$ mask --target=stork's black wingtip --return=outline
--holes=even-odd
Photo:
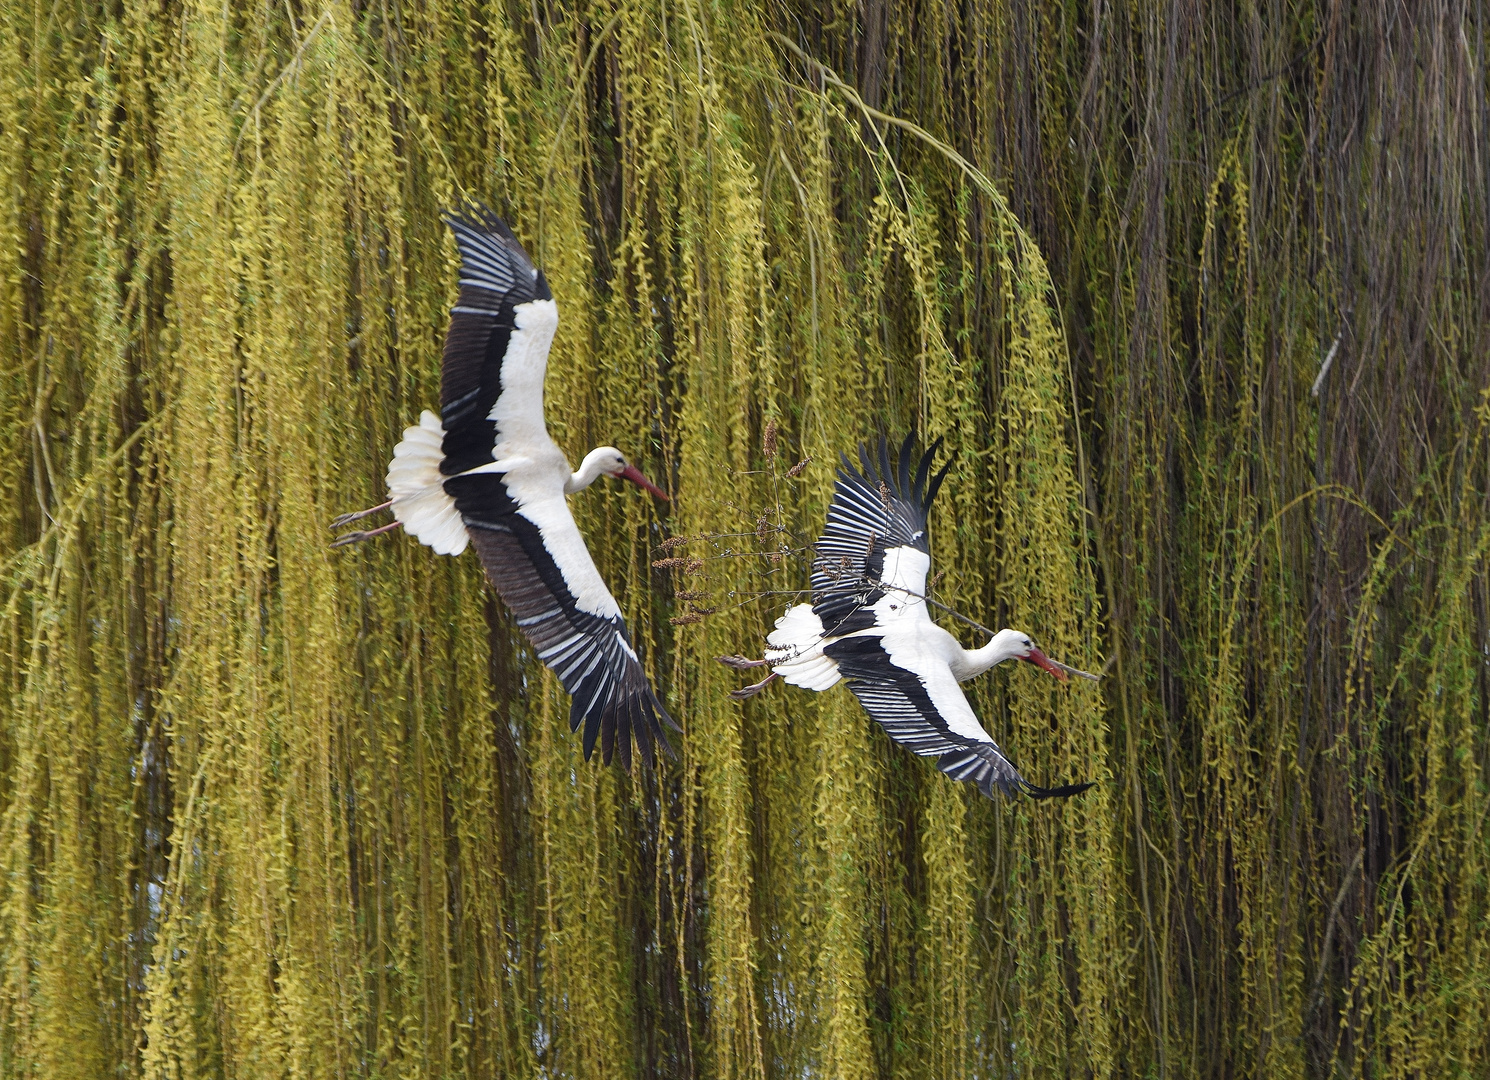
[[[474,231],[490,233],[515,242],[515,238],[504,220],[485,203],[469,194],[463,194],[455,206],[448,208],[442,212],[441,217],[451,229],[463,228]]]
[[[665,733],[667,727],[681,734],[682,730],[665,711],[659,709],[658,714],[662,722],[651,724],[651,737],[661,748],[662,752],[659,756],[675,762],[679,760],[677,752]],[[649,767],[654,763],[650,754],[648,760]]]
[[[585,725],[582,741],[584,760],[589,762],[600,738],[602,725],[599,715],[585,717],[572,707],[571,712],[571,731],[577,730],[581,722]],[[609,751],[607,747],[602,760],[604,764],[609,764]]]
[[[1023,787],[1023,792],[1035,800],[1058,799],[1065,799],[1081,793],[1096,785],[1095,781],[1047,788],[1034,785],[1024,782]]]
[[[955,457],[950,457],[929,481],[923,500],[923,507],[928,509],[939,491],[945,479],[955,462]]]
[[[649,770],[655,766],[655,745],[656,738],[652,730],[652,726],[645,714],[645,709],[638,709],[633,717],[632,730],[644,768]]]
[[[477,227],[491,212],[483,203],[468,194],[463,194],[453,205],[441,211],[440,217],[450,228],[459,225],[467,227]]]

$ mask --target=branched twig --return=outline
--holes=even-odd
[[[875,580],[870,580],[865,583],[884,591],[894,591],[911,598],[922,600],[968,625],[991,635],[997,633],[982,624],[960,613],[953,608],[930,597],[893,584]],[[1051,663],[1070,674],[1092,681],[1100,681],[1111,662],[1110,657],[1101,674],[1093,674],[1047,657]]]
[[[1318,1005],[1322,995],[1322,986],[1328,964],[1337,919],[1352,880],[1363,864],[1364,845],[1357,852],[1340,885],[1327,918],[1319,963],[1313,984],[1309,1006],[1305,1015],[1311,1014]]]
[[[244,122],[240,127],[232,150],[231,159],[236,161],[238,154],[250,117],[257,117],[261,109],[291,74],[297,71],[306,51],[324,25],[332,20],[332,12],[329,5],[314,25],[309,30],[294,54],[245,115]]]

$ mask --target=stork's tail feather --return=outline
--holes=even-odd
[[[405,430],[403,440],[397,445],[387,475],[393,515],[404,525],[407,532],[440,554],[458,555],[466,548],[469,539],[464,522],[452,498],[444,489],[445,476],[439,470],[444,459],[443,442],[445,433],[438,417],[426,409],[421,415],[420,423]]]
[[[796,604],[776,621],[775,628],[768,636],[765,658],[776,674],[789,684],[816,691],[827,690],[840,680],[838,664],[823,653],[824,629],[822,621],[810,604]]]
[[[803,603],[792,606],[776,621],[775,628],[767,637],[766,659],[772,663],[785,663],[803,655],[822,642],[824,631],[823,623],[810,604]]]

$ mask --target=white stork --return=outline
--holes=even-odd
[[[461,255],[458,301],[452,310],[443,353],[440,418],[426,410],[397,446],[386,476],[391,500],[377,507],[337,518],[333,528],[388,508],[397,520],[383,528],[340,536],[337,545],[364,540],[400,526],[439,554],[456,555],[473,545],[489,580],[513,612],[540,660],[555,671],[571,698],[571,731],[584,724],[583,751],[588,761],[598,737],[606,764],[618,748],[623,766],[630,768],[632,736],[650,764],[654,738],[670,751],[663,725],[678,729],[651,688],[628,635],[619,606],[601,578],[565,501],[603,475],[628,480],[664,500],[668,497],[612,446],[593,449],[575,472],[546,430],[543,404],[544,374],[559,315],[546,280],[505,224],[486,208],[473,203],[465,212],[446,215]]]
[[[843,457],[824,533],[817,542],[812,574],[813,603],[793,606],[775,623],[763,661],[721,656],[720,661],[735,668],[771,666],[767,679],[732,694],[739,699],[757,693],[777,676],[792,685],[823,692],[842,680],[891,737],[917,755],[936,757],[939,769],[955,779],[973,782],[991,799],[996,788],[1008,796],[1021,791],[1036,798],[1067,797],[1089,788],[1090,783],[1045,789],[1026,782],[981,725],[958,684],[1010,658],[1028,661],[1064,682],[1068,668],[1049,659],[1024,632],[1002,629],[983,648],[968,650],[930,618],[925,587],[930,566],[926,514],[951,464],[929,477],[939,440],[926,452],[911,478],[913,436],[905,439],[893,468],[888,445],[882,436],[876,464],[867,445],[860,446],[861,471]]]

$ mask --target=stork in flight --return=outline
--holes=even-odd
[[[489,210],[473,202],[466,211],[446,215],[461,255],[458,301],[452,310],[443,353],[440,417],[424,410],[419,425],[407,428],[387,472],[390,501],[334,520],[334,528],[387,509],[397,520],[381,528],[342,535],[336,546],[364,540],[400,527],[439,554],[457,555],[472,544],[489,580],[513,612],[539,658],[556,673],[571,698],[571,731],[584,724],[583,749],[587,761],[599,739],[606,764],[617,749],[623,766],[630,768],[632,737],[650,764],[654,739],[670,752],[663,726],[679,730],[651,688],[628,635],[619,606],[602,580],[565,501],[604,475],[630,481],[662,500],[668,497],[612,446],[593,449],[575,472],[545,429],[543,394],[547,359],[559,317],[548,283],[506,225]]]
[[[975,782],[984,795],[1024,793],[1036,798],[1069,797],[1092,786],[1088,783],[1046,789],[1026,782],[979,722],[959,685],[1009,658],[1027,661],[1063,681],[1067,671],[1095,678],[1049,659],[1024,632],[1002,629],[982,648],[967,650],[929,617],[925,586],[930,565],[926,515],[951,463],[930,477],[933,458],[941,439],[926,452],[911,478],[913,436],[906,438],[893,464],[886,439],[880,438],[876,463],[867,444],[860,447],[860,470],[843,457],[824,532],[817,543],[811,578],[813,602],[791,606],[768,637],[764,660],[720,656],[720,662],[739,669],[770,666],[768,677],[731,695],[740,699],[757,693],[778,676],[791,685],[823,692],[842,680],[893,739],[917,755],[936,757],[938,768],[955,779]]]

